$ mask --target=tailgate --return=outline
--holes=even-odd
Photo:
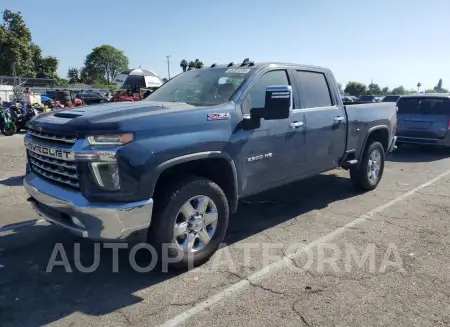
[[[443,138],[446,136],[449,124],[450,108],[450,103],[448,99],[444,98],[431,98],[407,97],[399,100],[398,104],[398,124],[397,135],[402,136],[424,138]]]

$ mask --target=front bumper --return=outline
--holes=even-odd
[[[150,224],[152,215],[153,203],[153,199],[129,203],[90,202],[78,191],[56,185],[37,175],[29,171],[24,180],[24,186],[31,197],[29,201],[35,211],[44,219],[50,222],[65,228],[77,235],[94,240],[105,241],[116,241],[127,240],[132,236],[144,237]]]

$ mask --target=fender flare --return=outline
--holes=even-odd
[[[204,152],[198,152],[185,155],[173,158],[165,161],[161,163],[156,167],[151,186],[152,194],[154,193],[154,189],[157,181],[163,172],[171,167],[181,164],[193,161],[211,158],[218,158],[226,160],[230,167],[232,172],[233,180],[233,199],[230,199],[230,204],[231,212],[235,212],[237,209],[239,193],[239,188],[238,175],[235,163],[231,156],[228,153],[220,151],[206,151]]]
[[[364,151],[368,140],[370,136],[374,131],[384,129],[388,132],[388,143],[389,145],[389,140],[390,134],[389,129],[387,125],[378,125],[371,127],[366,134],[365,138],[362,145],[358,160],[358,167],[360,162],[361,164],[362,156],[364,155]],[[385,151],[388,151],[388,149],[385,149]]]

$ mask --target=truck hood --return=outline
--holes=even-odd
[[[144,101],[136,103],[130,102],[112,103],[81,107],[74,109],[64,109],[41,114],[29,122],[28,127],[36,129],[45,129],[63,133],[75,133],[79,135],[89,133],[93,130],[100,133],[106,132],[137,131],[141,128],[146,128],[141,122],[148,122],[149,117],[163,115],[169,115],[181,111],[206,109],[183,103]]]

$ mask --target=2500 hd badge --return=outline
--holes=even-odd
[[[63,160],[73,160],[72,156],[73,156],[71,151],[66,151],[64,150],[47,147],[35,144],[29,142],[25,142],[25,144],[26,148],[33,152],[41,155],[50,157]]]

